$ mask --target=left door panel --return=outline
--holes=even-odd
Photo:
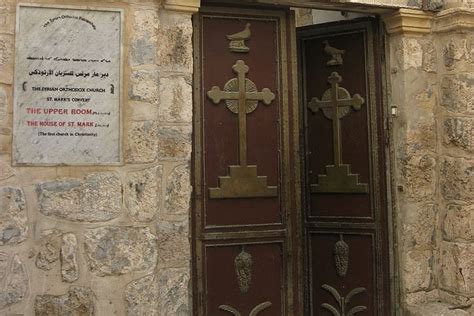
[[[193,167],[194,183],[193,235],[194,251],[194,306],[196,315],[287,315],[298,311],[299,283],[297,278],[299,251],[297,240],[299,209],[299,190],[297,186],[299,175],[297,151],[298,145],[298,108],[295,101],[294,45],[293,20],[291,13],[285,10],[248,10],[228,8],[204,8],[194,19],[195,56],[194,161]]]

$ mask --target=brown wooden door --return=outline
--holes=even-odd
[[[246,10],[235,8],[214,8],[204,7],[194,19],[195,56],[194,167],[194,232],[194,314],[199,315],[220,315],[265,316],[302,314],[297,307],[303,303],[298,300],[298,260],[300,248],[296,243],[296,228],[300,209],[298,155],[298,108],[294,82],[296,70],[294,66],[295,38],[292,15],[287,10]]]
[[[305,129],[305,185],[304,230],[306,253],[307,309],[309,315],[352,315],[356,313],[363,315],[390,315],[389,292],[389,264],[384,154],[383,115],[380,92],[381,83],[379,53],[374,21],[324,24],[303,28],[298,31],[302,96],[301,100]]]

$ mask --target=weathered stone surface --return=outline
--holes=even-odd
[[[192,146],[192,128],[183,126],[179,127],[165,126],[158,129],[158,155],[159,159],[164,160],[186,160],[190,159],[191,152]]]
[[[131,122],[128,134],[128,143],[126,159],[130,163],[149,163],[155,161],[158,154],[157,149],[158,145],[157,141],[158,127],[155,121],[143,121],[141,122]]]
[[[444,120],[443,129],[443,139],[444,143],[450,148],[457,148],[465,150],[469,152],[474,152],[474,119],[472,118],[451,117]]]
[[[153,69],[153,70],[148,69],[144,70],[143,69],[139,70],[135,70],[132,72],[129,96],[132,100],[149,102],[157,105],[159,93],[159,84],[158,71]]]
[[[55,265],[55,263],[59,260],[60,256],[61,232],[57,230],[47,230],[42,232],[42,236],[40,240],[41,245],[37,254],[35,263],[37,268],[48,271],[52,269]]]
[[[190,177],[190,173],[189,166],[184,164],[176,167],[174,169],[169,175],[167,179],[167,184],[165,194],[166,198],[165,203],[165,212],[173,214],[187,214],[190,207],[191,191],[192,190]]]
[[[436,50],[433,41],[425,42],[422,46],[423,55],[422,56],[422,69],[427,72],[436,72],[437,70],[437,64],[438,66],[437,59]]]
[[[158,15],[156,10],[139,10],[134,12],[134,31],[130,46],[130,61],[132,66],[137,65],[156,64],[156,52],[158,51],[157,42],[158,42],[157,35]]]
[[[137,171],[129,172],[127,176],[127,191],[126,200],[128,212],[131,218],[136,221],[143,222],[148,222],[152,220],[159,210],[162,202],[162,177],[163,169],[161,165],[155,167]]]
[[[143,271],[151,269],[155,266],[157,259],[157,250],[156,237],[151,233],[149,228],[137,227],[123,227],[107,226],[88,230],[85,234],[85,249],[90,269],[94,274],[102,276],[109,275],[119,275],[134,271]]]
[[[440,249],[440,272],[439,279],[441,288],[456,293],[460,293],[469,296],[474,296],[474,244],[443,242],[441,242]]]
[[[444,65],[448,70],[452,70],[456,66],[458,62],[469,59],[469,53],[467,39],[453,38],[444,46],[443,53]]]
[[[10,255],[0,251],[0,282],[1,286],[0,291],[0,309],[4,308],[21,301],[25,298],[29,285],[29,281],[25,266],[17,255]]]
[[[0,188],[0,245],[15,244],[22,242],[27,238],[28,234],[26,203],[23,191],[21,189],[9,187]]]
[[[403,227],[403,231],[401,235],[405,249],[410,249],[414,247],[421,246],[432,245],[433,243],[436,226],[436,218],[437,212],[436,205],[430,204],[408,204],[403,210],[405,217],[402,223]]]
[[[473,315],[468,311],[461,309],[450,309],[451,306],[446,304],[440,303],[431,302],[431,303],[421,305],[407,306],[406,315],[409,316],[426,316],[430,315],[435,316],[466,316]]]
[[[151,316],[165,315],[160,313],[160,307],[158,303],[159,293],[158,281],[154,275],[150,275],[131,282],[126,286],[125,295],[127,303],[127,316],[140,316],[144,315]]]
[[[4,180],[9,178],[15,175],[15,172],[12,167],[11,169],[10,163],[0,158],[0,180]]]
[[[84,180],[78,179],[72,179],[49,182],[37,185],[37,192],[40,210],[42,214],[56,218],[82,222],[94,222],[107,221],[120,216],[122,205],[122,188],[119,176],[115,173],[98,173],[88,175]]]
[[[466,205],[458,205],[452,204],[448,205],[446,217],[443,223],[444,236],[446,240],[453,241],[458,239],[469,240],[474,241],[474,204]]]
[[[402,176],[405,182],[404,192],[408,200],[415,201],[430,201],[434,199],[434,195],[436,188],[436,161],[434,157],[430,155],[414,155],[400,161]]]
[[[6,120],[7,114],[7,107],[8,101],[7,94],[3,87],[0,86],[0,122],[4,122]]]
[[[13,55],[14,45],[13,36],[11,35],[0,34],[0,83],[12,84],[13,78],[13,59],[14,61]]]
[[[160,98],[159,111],[158,113],[160,121],[167,122],[192,122],[192,88],[189,80],[182,76],[174,76],[172,77],[166,77],[160,78]]]
[[[174,70],[185,71],[191,73],[192,71],[192,22],[190,16],[172,12],[168,12],[160,16],[160,21],[158,29],[158,38],[160,39],[158,44],[160,48],[157,53],[157,61],[160,66],[168,70]]]
[[[474,113],[474,101],[472,97],[474,94],[474,74],[468,74],[449,75],[443,76],[441,83],[441,105],[445,107],[449,111],[455,113]]]
[[[59,295],[38,295],[35,300],[35,304],[34,308],[36,316],[60,316],[64,315],[77,316],[92,316],[96,314],[94,300],[95,300],[95,296],[91,289],[87,288],[87,287],[71,286],[67,294]]]
[[[406,70],[413,68],[417,69],[421,67],[423,58],[422,49],[421,45],[417,39],[404,37],[401,40],[396,50],[396,54],[399,65],[401,69]]]
[[[158,263],[173,262],[187,262],[191,256],[189,238],[189,234],[188,221],[180,222],[171,222],[160,220],[157,225],[158,255]]]
[[[158,299],[161,315],[167,315],[186,316],[190,314],[189,297],[189,280],[190,278],[188,268],[164,268],[159,270],[158,271],[158,279],[159,299]]]
[[[429,289],[431,285],[432,275],[432,267],[433,255],[431,250],[413,250],[408,252],[404,255],[404,259],[402,265],[403,269],[403,273],[402,275],[404,287],[407,292],[415,292],[421,290],[425,290]]]
[[[431,291],[420,291],[411,293],[407,293],[405,296],[405,301],[407,305],[417,305],[424,304],[432,302],[439,300],[439,293],[438,289],[435,289]]]
[[[443,195],[446,200],[461,200],[470,201],[474,200],[474,161],[458,158],[444,157],[441,167],[441,190]]]
[[[77,261],[77,239],[75,235],[71,233],[67,233],[62,236],[61,255],[61,273],[63,281],[68,282],[72,282],[76,281],[79,277],[79,269]]]

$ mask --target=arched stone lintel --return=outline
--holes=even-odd
[[[165,0],[164,4],[164,8],[168,10],[178,11],[185,12],[193,13],[198,11],[200,7],[200,0]]]

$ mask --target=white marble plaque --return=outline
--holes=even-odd
[[[122,23],[122,10],[95,10],[76,8],[63,8],[39,6],[19,6],[17,20],[14,103],[13,164],[52,165],[120,164],[122,160],[121,139],[121,74],[122,55],[121,51]]]

